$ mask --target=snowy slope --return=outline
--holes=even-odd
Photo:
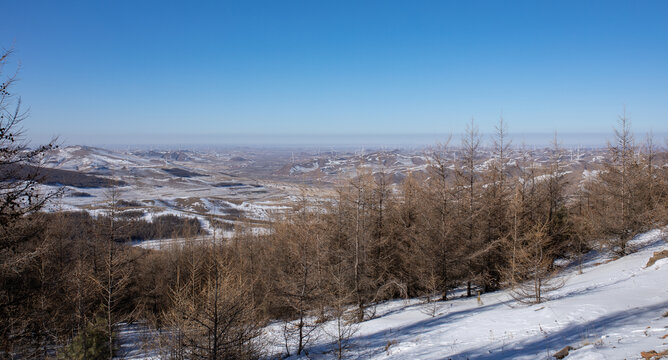
[[[518,304],[504,291],[481,295],[481,305],[476,298],[464,298],[428,304],[416,299],[391,301],[378,306],[375,318],[359,324],[344,358],[364,359],[554,359],[553,354],[566,346],[575,347],[565,359],[595,360],[602,359],[640,359],[642,351],[654,350],[660,353],[668,349],[668,306],[668,258],[660,260],[650,267],[644,267],[654,252],[668,249],[665,228],[663,233],[658,230],[651,231],[636,238],[632,243],[639,251],[616,260],[595,252],[588,255],[581,275],[575,265],[561,275],[566,285],[551,296],[551,301],[531,306]],[[119,335],[119,346],[124,352],[119,359],[157,359],[156,351],[142,350],[142,343],[152,331],[137,325],[123,325]],[[334,323],[324,323],[308,346],[308,356],[293,356],[292,359],[336,359],[332,337]],[[263,341],[268,358],[279,358],[284,352],[284,342],[281,323],[275,323],[267,327]],[[292,341],[291,352],[295,350]]]
[[[55,168],[68,170],[98,173],[105,173],[111,170],[117,170],[126,167],[137,167],[148,166],[150,163],[148,159],[141,158],[128,153],[121,153],[99,148],[84,146],[68,146],[50,151],[44,159],[45,166]]]
[[[639,359],[641,351],[655,350],[659,352],[668,349],[668,337],[662,339],[668,332],[668,317],[663,316],[668,310],[668,259],[662,259],[649,268],[644,267],[653,252],[668,249],[664,234],[656,230],[637,237],[633,244],[639,248],[638,252],[613,261],[601,255],[591,254],[584,265],[582,275],[575,266],[561,274],[566,285],[551,295],[551,301],[531,306],[518,304],[504,291],[481,295],[482,305],[474,298],[463,298],[439,303],[436,316],[432,317],[430,313],[434,306],[416,300],[393,301],[377,306],[377,318],[361,323],[345,358],[374,359],[554,359],[551,355],[568,345],[575,348],[566,359]],[[334,347],[330,336],[332,323],[327,323],[310,347],[308,359],[335,358]],[[269,353],[279,354],[284,348],[280,324],[274,324],[267,329],[267,337],[272,345]]]

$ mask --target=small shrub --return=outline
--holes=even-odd
[[[388,353],[389,356],[389,351],[392,346],[397,344],[397,340],[389,340],[386,345],[384,351]]]
[[[109,354],[108,334],[106,330],[106,321],[102,316],[98,315],[93,323],[89,323],[84,330],[77,335],[70,344],[65,347],[58,355],[58,359],[81,359],[98,360],[109,359],[111,354]]]

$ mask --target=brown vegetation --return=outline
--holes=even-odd
[[[659,260],[666,258],[668,258],[668,250],[664,250],[662,251],[658,251],[653,254],[648,261],[645,267],[649,267],[653,265]]]

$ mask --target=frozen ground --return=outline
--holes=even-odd
[[[639,251],[616,260],[602,253],[592,252],[584,260],[581,275],[575,265],[565,270],[561,276],[565,281],[565,286],[550,296],[550,301],[532,306],[516,304],[505,290],[482,295],[480,304],[476,298],[463,298],[428,304],[418,299],[389,301],[376,307],[376,317],[357,325],[357,331],[351,339],[344,358],[363,359],[553,359],[552,355],[567,345],[574,348],[566,359],[641,359],[640,352],[654,350],[660,353],[668,349],[668,269],[668,258],[660,260],[650,267],[644,267],[654,252],[668,249],[665,232],[654,230],[637,237],[631,244]],[[328,359],[336,357],[331,335],[334,324],[330,322],[321,327],[308,347],[309,356],[291,358]],[[142,337],[131,334],[144,334],[140,328],[126,325],[121,333],[121,347],[128,350],[125,354],[127,359],[147,359],[138,343]],[[283,355],[285,346],[280,322],[266,327],[265,338],[267,357],[274,358]],[[293,341],[291,351],[295,350]]]

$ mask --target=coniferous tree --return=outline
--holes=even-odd
[[[479,171],[478,166],[480,154],[480,147],[481,139],[478,128],[473,119],[471,119],[462,138],[462,152],[459,158],[459,165],[457,171],[458,202],[461,208],[460,212],[462,221],[464,235],[463,240],[465,251],[469,256],[465,257],[465,267],[468,273],[467,286],[467,295],[469,298],[472,294],[472,279],[476,277],[478,260],[477,258],[470,256],[479,246],[481,239],[478,224],[480,214],[479,197],[480,196]]]
[[[483,286],[484,291],[498,290],[501,280],[501,268],[505,267],[506,257],[501,246],[508,233],[507,207],[509,195],[509,188],[506,175],[509,148],[510,144],[507,138],[507,132],[506,125],[501,117],[496,128],[496,134],[494,138],[493,156],[484,174],[485,185],[482,194],[482,238],[478,248],[474,253],[479,265],[478,276]]]
[[[618,126],[614,132],[614,140],[608,144],[609,161],[599,175],[599,180],[595,185],[594,190],[596,194],[596,222],[601,233],[607,237],[612,250],[619,255],[624,255],[627,250],[627,242],[642,229],[643,224],[641,203],[638,198],[638,186],[641,174],[640,164],[636,156],[637,150],[631,129],[630,122],[625,112],[618,119]]]

